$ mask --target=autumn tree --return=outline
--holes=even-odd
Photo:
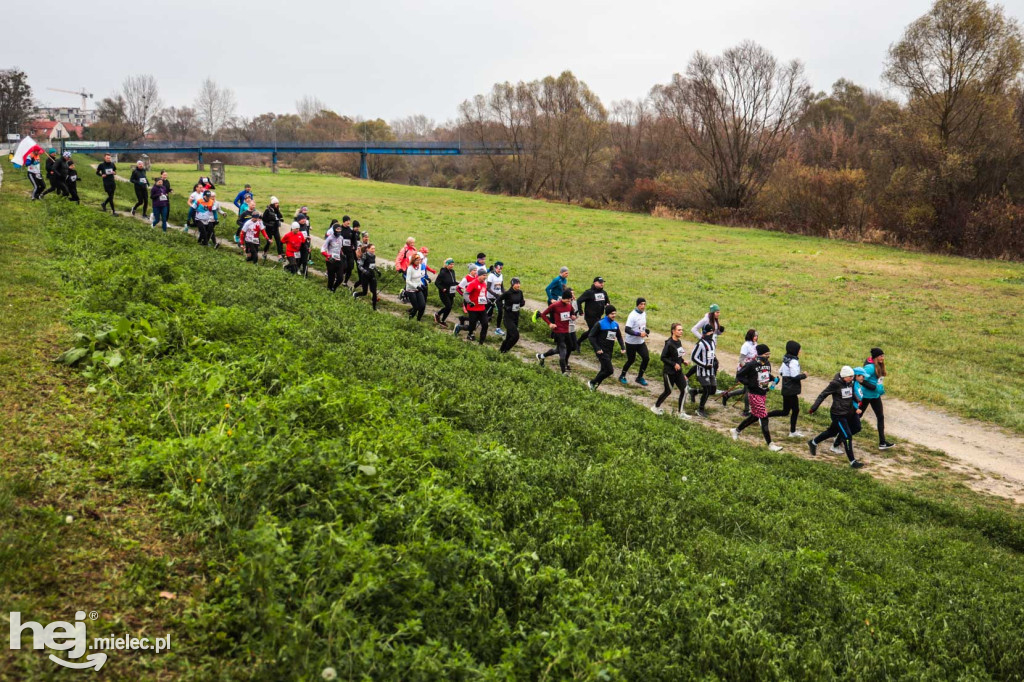
[[[26,74],[18,68],[0,70],[0,134],[4,135],[18,133],[32,112],[33,104],[32,90]]]
[[[234,93],[229,89],[220,87],[210,78],[206,78],[202,84],[195,100],[194,105],[203,134],[208,138],[212,139],[220,129],[228,125],[235,114],[236,104]]]

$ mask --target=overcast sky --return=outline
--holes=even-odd
[[[39,26],[37,38],[25,40],[31,29],[11,30],[0,44],[0,67],[18,66],[27,72],[38,101],[51,105],[78,106],[79,97],[47,91],[49,87],[77,90],[83,86],[98,99],[115,91],[125,76],[142,72],[156,76],[165,105],[191,104],[201,80],[208,76],[235,91],[239,114],[249,116],[268,111],[294,112],[297,98],[313,94],[340,114],[388,120],[421,112],[441,122],[455,117],[459,103],[501,81],[531,80],[570,69],[608,104],[620,99],[640,97],[684,68],[694,50],[716,53],[747,38],[762,43],[782,59],[802,59],[813,88],[824,91],[840,76],[879,90],[885,53],[907,24],[928,10],[929,0],[733,0],[703,1],[513,0],[385,1],[250,0],[245,3],[165,2],[135,5],[107,0],[91,0],[49,31],[39,21],[40,4],[16,0],[2,11],[5,26]],[[1003,2],[1009,15],[1024,20],[1024,0]],[[48,13],[60,13],[59,4],[45,6]],[[67,39],[67,48],[53,43]]]

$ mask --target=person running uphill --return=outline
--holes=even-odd
[[[510,279],[510,289],[504,291],[495,303],[504,313],[504,320],[506,324],[506,334],[499,349],[500,353],[507,353],[515,346],[521,336],[518,330],[520,311],[526,301],[521,290],[520,278],[514,277]]]
[[[104,190],[108,198],[101,204],[101,208],[105,210],[106,206],[109,204],[112,215],[117,216],[114,204],[114,196],[116,189],[116,183],[115,179],[116,171],[116,165],[111,162],[111,156],[109,153],[104,155],[104,162],[98,164],[96,171],[96,175],[102,178]]]
[[[604,315],[604,307],[611,303],[604,289],[604,279],[599,276],[594,279],[591,287],[577,298],[576,304],[583,313],[584,320],[589,328],[578,338],[581,344],[588,338],[590,331]]]
[[[466,293],[468,298],[467,309],[469,319],[467,339],[472,341],[477,324],[480,325],[479,345],[483,345],[487,333],[488,323],[486,310],[488,301],[486,279],[488,274],[486,268],[478,268],[476,279],[472,279],[467,283]]]
[[[42,177],[42,171],[40,163],[40,158],[41,152],[38,149],[25,157],[25,164],[27,175],[33,187],[32,199],[33,201],[41,199],[46,189],[46,185]]]
[[[442,305],[441,309],[433,314],[433,319],[439,326],[447,328],[447,319],[453,307],[457,293],[458,283],[456,279],[454,268],[454,259],[448,257],[434,281]]]
[[[627,359],[621,371],[619,382],[624,385],[628,383],[627,373],[639,353],[641,361],[636,381],[639,385],[646,386],[649,384],[643,376],[649,363],[649,353],[646,342],[649,332],[647,328],[646,309],[646,300],[642,297],[636,299],[635,309],[630,312],[625,325],[626,337]]]
[[[852,385],[855,373],[852,367],[844,365],[822,392],[818,396],[809,410],[810,414],[814,414],[826,397],[832,396],[832,403],[830,411],[831,423],[825,431],[807,442],[811,456],[817,455],[817,445],[830,438],[840,436],[851,467],[862,468],[864,464],[854,457],[850,416],[859,417],[860,410],[854,407],[854,389]]]
[[[680,390],[677,417],[688,420],[692,418],[685,412],[683,407],[686,394],[686,380],[682,369],[687,363],[681,340],[683,332],[683,327],[681,323],[674,323],[670,329],[670,338],[666,339],[660,358],[663,364],[663,374],[664,390],[651,409],[655,414],[664,414],[664,410],[660,407],[671,394],[674,386]]]
[[[286,270],[293,274],[297,274],[299,270],[299,262],[302,246],[305,242],[305,238],[300,229],[299,222],[292,222],[290,231],[284,235],[281,239],[285,247],[285,256],[287,260]]]
[[[250,217],[243,225],[241,229],[241,240],[246,256],[247,262],[251,262],[255,265],[259,263],[260,239],[261,234],[269,242],[270,237],[262,225],[262,221],[260,216],[257,214]]]
[[[593,391],[597,390],[603,381],[614,374],[614,370],[611,357],[617,340],[620,348],[620,353],[625,353],[626,349],[619,324],[615,320],[617,311],[613,305],[607,305],[604,310],[604,317],[598,321],[593,333],[589,335],[590,344],[594,349],[600,365],[599,372],[593,380],[588,381],[588,387]]]
[[[150,189],[146,171],[143,160],[138,160],[134,169],[130,177],[130,181],[134,188],[137,201],[131,210],[131,215],[136,215],[137,209],[141,206],[143,209],[143,216],[148,215],[149,199],[149,191]]]
[[[552,330],[556,347],[545,352],[535,355],[542,367],[546,357],[557,354],[559,358],[559,367],[563,375],[569,375],[569,365],[568,358],[571,351],[571,336],[569,328],[573,319],[572,292],[566,289],[561,292],[560,299],[550,305],[538,315]],[[567,269],[562,268],[567,273]]]
[[[426,302],[422,282],[423,277],[420,268],[422,260],[422,255],[416,251],[410,257],[405,277],[405,290],[407,299],[411,306],[409,313],[409,319],[421,320],[425,309]]]
[[[271,238],[275,244],[279,261],[283,261],[285,257],[282,246],[283,241],[280,233],[280,229],[283,223],[283,216],[280,210],[280,205],[277,197],[271,196],[269,204],[262,214],[262,221],[264,228],[270,237],[267,242],[263,250],[263,259],[266,260],[271,244]]]
[[[327,289],[333,293],[340,286],[345,265],[346,257],[343,252],[343,225],[335,222],[323,243],[321,252],[325,259],[327,272]]]
[[[744,365],[737,373],[737,380],[746,387],[749,398],[750,415],[745,418],[738,426],[730,431],[733,440],[738,440],[741,432],[756,421],[760,422],[762,433],[769,450],[778,452],[782,447],[772,442],[769,425],[769,415],[766,408],[766,397],[768,391],[774,389],[779,379],[771,374],[770,349],[766,344],[758,344],[755,348],[755,358]]]
[[[362,290],[352,292],[353,299],[367,295],[368,288],[372,294],[371,298],[373,310],[377,310],[377,279],[375,245],[371,244],[367,244],[363,249],[358,266],[360,274],[359,285]]]
[[[68,156],[67,163],[68,169],[65,184],[69,199],[78,204],[80,201],[77,191],[77,185],[79,178],[74,161],[70,157],[70,152],[65,152]]]
[[[800,411],[799,396],[802,389],[802,381],[808,377],[801,369],[798,357],[802,346],[798,342],[790,340],[786,345],[786,350],[780,370],[783,405],[782,409],[769,412],[768,417],[783,417],[788,415],[790,419],[789,438],[802,438],[803,434],[796,430],[797,421]]]
[[[716,378],[719,364],[716,355],[715,327],[708,322],[702,329],[702,336],[691,353],[691,359],[695,366],[698,381],[701,387],[701,397],[697,413],[702,418],[708,418],[705,408],[708,397],[717,390],[717,383]]]

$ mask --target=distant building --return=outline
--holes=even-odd
[[[50,120],[80,126],[87,126],[91,125],[97,121],[98,117],[97,113],[95,109],[83,111],[80,107],[40,107],[35,110],[35,117],[41,120]]]
[[[70,139],[76,137],[81,139],[83,135],[83,126],[64,123],[59,121],[47,120],[36,120],[28,123],[27,127],[30,135],[38,141],[46,140],[50,142],[62,139]]]

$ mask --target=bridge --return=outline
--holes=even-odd
[[[367,156],[371,154],[427,156],[478,155],[508,156],[521,154],[523,149],[509,145],[454,141],[447,142],[373,141],[308,142],[216,141],[175,142],[165,141],[126,142],[81,141],[61,140],[61,149],[81,153],[144,154],[193,154],[197,156],[198,169],[203,171],[204,153],[248,153],[271,154],[273,173],[278,171],[278,153],[360,153],[360,178],[368,179]]]

